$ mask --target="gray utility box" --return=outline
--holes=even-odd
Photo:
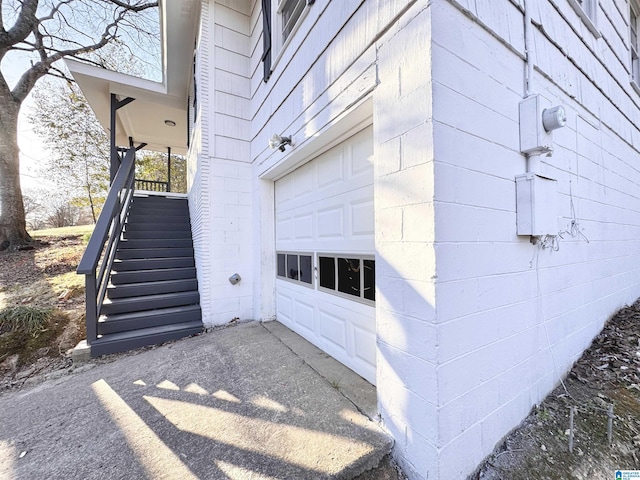
[[[558,235],[557,212],[557,184],[556,180],[548,178],[532,173],[515,176],[516,184],[516,196],[517,234],[535,236]]]

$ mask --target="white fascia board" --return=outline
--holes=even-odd
[[[167,89],[165,84],[105,69],[72,59],[65,59],[66,64],[72,74],[78,74],[108,82],[113,85],[127,86],[144,91],[152,92],[160,94],[167,94]]]

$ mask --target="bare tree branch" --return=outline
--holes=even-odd
[[[156,7],[158,6],[158,1],[154,2],[145,4],[141,4],[136,6],[130,5],[129,3],[118,0],[108,0],[113,4],[125,9],[135,12],[140,12],[149,8]]]
[[[147,3],[141,4],[137,6],[131,6],[119,0],[109,0],[110,2],[122,7],[122,9],[114,13],[114,20],[105,26],[101,35],[100,40],[92,44],[69,49],[57,50],[45,47],[42,43],[43,36],[38,29],[39,25],[36,25],[33,31],[36,41],[35,45],[39,52],[41,60],[33,65],[30,69],[26,71],[18,81],[12,92],[12,94],[16,101],[21,102],[25,99],[37,81],[49,72],[53,63],[67,56],[77,58],[84,54],[98,50],[103,47],[116,38],[119,25],[130,11],[138,12],[157,6],[157,2]]]
[[[67,74],[66,72],[54,66],[53,65],[48,73],[48,75],[58,78],[60,78],[64,80],[69,83],[76,83],[75,79]]]
[[[14,78],[6,76],[0,68],[0,182],[0,243],[19,243],[29,241],[29,236],[26,230],[25,216],[19,177],[19,150],[16,136],[18,117],[22,103],[41,77],[50,75],[70,80],[64,70],[55,63],[65,57],[76,58],[94,65],[105,66],[111,63],[97,52],[112,43],[123,43],[119,37],[130,39],[135,43],[146,42],[155,35],[148,33],[147,23],[151,18],[142,12],[158,6],[158,0],[12,0],[8,2],[0,0],[0,63],[14,52],[28,53],[27,58],[31,60],[31,66],[25,69],[13,85]],[[124,69],[131,69],[130,65],[123,64]],[[0,67],[7,65],[6,61]]]
[[[36,16],[36,12],[38,5],[38,0],[23,0],[21,9],[16,22],[13,27],[8,30],[0,32],[0,47],[9,46],[13,45],[27,38],[32,31],[34,26],[38,24],[38,20]]]
[[[66,5],[71,3],[75,0],[62,0],[62,1],[53,7],[48,15],[39,19],[39,23],[41,24],[48,20],[52,20],[64,5]]]

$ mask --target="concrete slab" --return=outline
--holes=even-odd
[[[0,479],[49,479],[53,478],[116,479],[146,478],[163,479],[291,479],[352,478],[377,465],[390,450],[392,441],[344,395],[262,324],[250,323],[221,330],[154,349],[26,390],[8,393],[0,397]]]
[[[279,339],[315,371],[327,380],[331,386],[337,390],[353,403],[359,411],[375,421],[378,416],[376,388],[363,378],[350,369],[285,326],[277,321],[262,323],[269,331]]]
[[[91,360],[91,349],[86,340],[81,340],[73,349],[71,353],[71,357],[74,364],[84,363]]]

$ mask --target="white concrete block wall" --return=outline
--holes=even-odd
[[[376,317],[378,336],[377,378],[379,410],[383,424],[395,437],[395,455],[410,478],[431,478],[432,472],[437,472],[439,459],[438,380],[437,374],[438,360],[437,330],[435,324],[437,305],[435,289],[436,259],[434,221],[434,177],[431,81],[432,67],[429,44],[432,26],[431,10],[425,2],[416,2],[377,44],[378,52],[377,60],[379,84],[374,93],[374,136],[376,215],[376,274],[377,294]]]
[[[252,208],[252,177],[248,138],[250,114],[249,64],[251,1],[202,0],[200,43],[198,47],[198,100],[200,107],[200,121],[196,126],[196,137],[202,137],[194,183],[190,192],[193,213],[192,220],[201,302],[205,324],[212,325],[224,324],[234,319],[254,319],[253,281],[254,269],[251,260],[253,251]],[[232,286],[227,279],[234,273],[239,273],[243,281]]]
[[[255,249],[252,220],[253,216],[252,175],[249,137],[251,113],[250,108],[250,61],[252,1],[238,1],[216,0],[214,19],[215,38],[214,65],[215,90],[212,107],[214,143],[210,151],[212,163],[210,188],[212,192],[212,288],[211,293],[214,324],[224,324],[236,318],[243,320],[254,319],[254,286],[255,268],[251,259]],[[230,285],[228,278],[237,272],[242,279],[238,285]]]
[[[601,39],[594,36],[566,2],[529,2],[534,21],[543,27],[535,30],[535,92],[568,109],[568,126],[555,133],[556,152],[544,161],[544,172],[557,180],[558,231],[569,230],[573,219],[587,238],[565,234],[558,251],[536,247],[515,233],[515,175],[526,172],[525,157],[519,153],[518,104],[524,93],[524,39],[522,2],[461,2],[444,0],[432,3],[433,105],[434,171],[435,179],[436,323],[438,342],[438,428],[439,463],[436,478],[460,478],[471,472],[482,458],[545,396],[587,346],[611,314],[640,295],[640,252],[638,238],[640,199],[637,195],[640,171],[633,167],[640,157],[632,139],[637,137],[638,97],[629,84],[628,34],[624,14],[628,5],[614,9],[612,1],[600,0]]]
[[[197,275],[203,323],[207,325],[211,325],[211,301],[208,293],[211,287],[210,246],[209,238],[211,217],[210,212],[210,190],[208,186],[210,173],[210,158],[208,154],[210,140],[209,127],[210,123],[208,103],[211,89],[210,66],[210,12],[208,0],[202,0],[200,7],[200,23],[197,41],[196,69],[197,109],[194,113],[194,124],[192,125],[188,161],[189,205]]]
[[[224,323],[236,317],[272,320],[274,313],[274,233],[273,180],[298,166],[364,122],[374,122],[378,359],[377,382],[381,420],[396,439],[395,454],[412,479],[463,478],[549,391],[616,309],[640,296],[640,198],[634,193],[640,181],[637,159],[640,142],[640,98],[630,84],[624,8],[613,6],[613,0],[600,0],[599,23],[603,37],[596,39],[566,1],[533,0],[534,22],[545,27],[534,31],[537,53],[534,89],[569,111],[569,125],[555,134],[556,152],[543,164],[544,172],[558,180],[558,230],[564,230],[575,219],[590,242],[566,234],[558,251],[541,250],[516,234],[515,175],[525,172],[526,161],[519,151],[518,104],[524,93],[524,59],[523,0],[353,0],[314,3],[283,52],[274,52],[273,74],[266,84],[262,79],[262,27],[259,1],[204,0],[202,12],[209,48],[200,48],[200,86],[202,151],[196,158],[191,197],[199,280],[208,324]],[[275,133],[292,135],[295,145],[284,153],[267,149],[267,139]],[[237,271],[244,280],[233,288],[226,279]]]

